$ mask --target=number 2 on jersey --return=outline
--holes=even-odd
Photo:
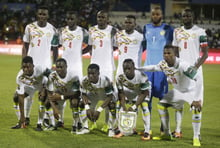
[[[37,46],[40,46],[41,40],[39,38],[38,41]]]

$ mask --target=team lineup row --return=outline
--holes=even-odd
[[[39,117],[37,125],[37,130],[42,130],[43,118],[50,119],[51,126],[46,127],[48,130],[56,128],[54,116],[59,122],[61,126],[63,122],[63,110],[65,106],[65,100],[69,98],[73,114],[73,127],[72,132],[79,134],[84,134],[89,132],[88,122],[87,118],[92,121],[94,127],[96,121],[99,117],[100,112],[104,109],[106,110],[106,120],[108,136],[118,138],[127,133],[122,128],[118,128],[120,121],[118,117],[122,111],[136,111],[140,105],[142,109],[142,116],[144,123],[144,132],[142,137],[143,141],[152,139],[150,132],[150,121],[151,103],[152,97],[159,98],[158,109],[161,119],[161,136],[154,139],[172,139],[169,124],[167,107],[172,107],[176,109],[176,128],[173,134],[174,137],[182,137],[181,125],[184,102],[188,102],[192,107],[193,129],[194,133],[193,138],[193,146],[200,146],[201,109],[203,104],[203,86],[202,65],[207,57],[208,50],[206,35],[204,30],[193,24],[193,12],[189,9],[185,9],[182,14],[183,26],[179,28],[174,29],[170,26],[162,22],[162,12],[159,6],[152,9],[151,15],[152,23],[145,25],[143,35],[135,30],[136,20],[134,16],[129,15],[125,18],[124,25],[124,30],[117,30],[108,23],[108,13],[100,10],[97,14],[97,25],[90,27],[88,32],[77,25],[77,15],[72,12],[67,12],[66,16],[67,26],[57,31],[52,25],[47,22],[48,16],[48,10],[44,7],[40,7],[37,11],[37,21],[26,26],[23,38],[24,44],[22,52],[22,68],[17,77],[18,87],[14,98],[16,113],[20,122],[14,128],[25,128],[29,121],[24,119],[29,119],[32,102],[32,97],[35,91],[39,90],[39,99],[41,103],[39,107]],[[83,77],[82,72],[82,54],[87,53],[89,51],[91,55],[91,63],[87,70],[87,76]],[[116,79],[114,81],[114,69],[113,50],[118,48],[119,52],[118,65],[116,75]],[[144,49],[148,49],[144,67],[141,67],[141,54]],[[64,48],[62,58],[57,60],[58,53],[57,46],[60,45]],[[53,67],[50,58],[51,49],[53,52],[54,62],[57,66]],[[168,92],[168,82],[173,83],[174,89]],[[98,101],[104,99],[103,104],[97,108],[96,105]],[[82,126],[81,131],[76,131],[78,125]],[[52,67],[53,72],[48,71]],[[129,107],[125,104],[133,104]],[[84,49],[83,43],[87,45]],[[202,56],[200,57],[200,51],[202,51]]]

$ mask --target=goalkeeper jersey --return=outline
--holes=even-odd
[[[173,28],[170,26],[164,23],[162,23],[161,26],[155,26],[152,24],[146,24],[143,31],[145,42],[146,40],[146,48],[147,52],[146,56],[146,60],[144,64],[145,65],[154,65],[159,63],[163,58],[163,50],[165,45],[167,44],[171,44],[173,39]]]

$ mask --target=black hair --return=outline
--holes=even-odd
[[[194,13],[192,9],[188,7],[186,8],[181,12],[188,12],[192,14],[193,17],[194,15]]]
[[[46,10],[50,11],[49,10],[49,9],[46,5],[42,5],[38,7],[37,10],[41,9]]]
[[[66,12],[67,15],[73,15],[77,16],[79,14],[75,11],[70,11],[72,10]]]
[[[127,15],[126,18],[130,18],[136,20],[136,17],[133,15]]]
[[[32,57],[28,56],[26,56],[22,59],[22,63],[29,63],[33,64],[33,60]]]
[[[67,64],[67,63],[65,59],[64,58],[60,58],[56,60],[56,63],[60,62],[64,62],[66,66]]]
[[[134,61],[131,59],[126,59],[123,61],[123,65],[125,63],[132,63],[132,65],[134,65]]]
[[[177,58],[178,56],[179,58],[179,47],[178,46],[174,46],[170,44],[168,44],[164,46],[164,49],[172,49],[174,52]]]
[[[105,10],[101,10],[97,12],[97,14],[102,13],[108,14],[107,15],[108,18],[109,16],[109,15],[107,11]]]
[[[93,63],[94,64],[90,64],[88,67],[88,69],[97,69],[95,70],[99,71],[99,66],[98,65]]]
[[[162,12],[162,10],[160,6],[156,6],[151,10],[161,10]]]

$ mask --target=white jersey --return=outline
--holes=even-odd
[[[123,62],[124,60],[130,58],[128,59],[132,59],[134,61],[135,67],[137,67],[141,66],[141,58],[142,52],[141,48],[143,39],[143,34],[139,33],[138,31],[134,30],[134,32],[130,34],[127,34],[125,30],[123,30],[121,31],[116,33],[116,44],[119,50],[118,63],[117,72],[116,76],[123,73],[123,66],[122,68]]]
[[[102,75],[106,75],[112,82],[113,78],[114,65],[113,50],[113,42],[112,31],[113,27],[109,25],[104,29],[102,29],[102,30],[98,28],[98,25],[94,26],[89,29],[89,39],[88,44],[91,45],[92,45],[92,50],[91,63],[94,63],[99,65],[100,69],[100,74]]]
[[[129,101],[136,101],[138,96],[141,92],[141,91],[145,90],[149,90],[150,93],[151,89],[151,85],[149,81],[148,82],[148,77],[143,73],[142,73],[139,71],[135,71],[135,75],[133,79],[131,80],[128,79],[124,74],[120,74],[117,78],[116,83],[117,88],[125,93],[125,95]],[[145,99],[148,100],[148,98]]]
[[[45,76],[43,76],[44,71],[43,71],[42,67],[36,66],[34,67],[34,71],[32,75],[30,76],[25,75],[23,74],[23,70],[20,70],[19,73],[18,73],[16,78],[16,82],[18,85],[16,92],[21,95],[24,95],[22,94],[26,93],[32,97],[33,96],[35,91],[40,91],[38,90],[42,89],[43,85],[47,83],[47,77]]]
[[[174,88],[167,93],[160,102],[171,104],[173,105],[173,107],[178,109],[181,108],[184,103],[187,102],[190,104],[191,104],[194,99],[195,92],[194,94],[195,88],[195,81],[187,77],[183,72],[187,70],[190,65],[191,64],[185,63],[187,62],[182,61],[178,58],[176,58],[176,61],[173,67],[169,67],[166,62],[165,60],[160,61],[159,64],[155,65],[144,66],[142,69],[143,69],[146,71],[162,71],[165,73],[169,80],[169,82],[171,82]]]
[[[96,84],[89,82],[89,81],[87,76],[84,77],[81,84],[81,92],[87,95],[89,98],[91,102],[91,106],[94,108],[99,100],[104,100],[107,96],[108,95],[113,94],[112,85],[111,81],[105,76],[100,74],[98,82]]]
[[[23,37],[23,41],[29,43],[29,47],[27,55],[32,57],[35,66],[41,66],[45,69],[48,68],[50,69],[52,65],[51,56],[51,43],[54,36],[56,32],[56,29],[49,23],[47,23],[45,27],[41,27],[37,25],[37,22],[33,22],[33,23],[27,25],[25,29],[25,32]]]
[[[71,71],[66,74],[65,78],[61,78],[57,73],[55,70],[54,72],[53,72],[49,75],[48,88],[49,91],[56,92],[63,95],[71,95],[75,94],[75,92],[79,91],[80,87],[80,84],[79,77],[73,74]]]
[[[144,69],[146,71],[163,71],[168,78],[171,83],[173,84],[174,88],[182,92],[186,92],[191,90],[195,88],[195,81],[187,77],[183,72],[188,70],[187,69],[191,65],[187,63],[183,61],[182,61],[178,58],[176,58],[176,61],[173,67],[169,67],[166,61],[164,60],[160,61],[157,65],[153,65],[145,66],[141,69]]]
[[[63,53],[62,57],[67,61],[68,70],[73,71],[81,80],[83,75],[82,68],[83,64],[82,63],[82,51],[83,41],[85,34],[83,33],[88,33],[84,29],[78,26],[77,26],[75,30],[71,31],[68,26],[67,26],[63,28],[60,35],[60,43],[63,47]]]
[[[203,41],[202,37],[206,37],[206,35],[205,30],[195,25],[190,29],[185,29],[183,26],[179,28],[176,28],[174,31],[173,45],[178,46],[180,49],[179,53],[180,57],[180,59],[182,59],[192,64],[196,63],[198,58],[200,57],[200,46],[202,46],[207,45],[207,41]]]
[[[185,29],[183,26],[179,28],[176,28],[174,31],[173,45],[180,47],[180,53],[179,51],[180,58],[188,62],[192,65],[194,65],[197,61],[200,56],[201,45],[202,46],[208,46],[207,44],[207,40],[205,30],[195,25],[190,29]],[[202,66],[200,66],[197,73],[197,77],[195,93],[195,100],[202,100],[203,102],[204,93],[203,95],[204,88],[203,81]]]

